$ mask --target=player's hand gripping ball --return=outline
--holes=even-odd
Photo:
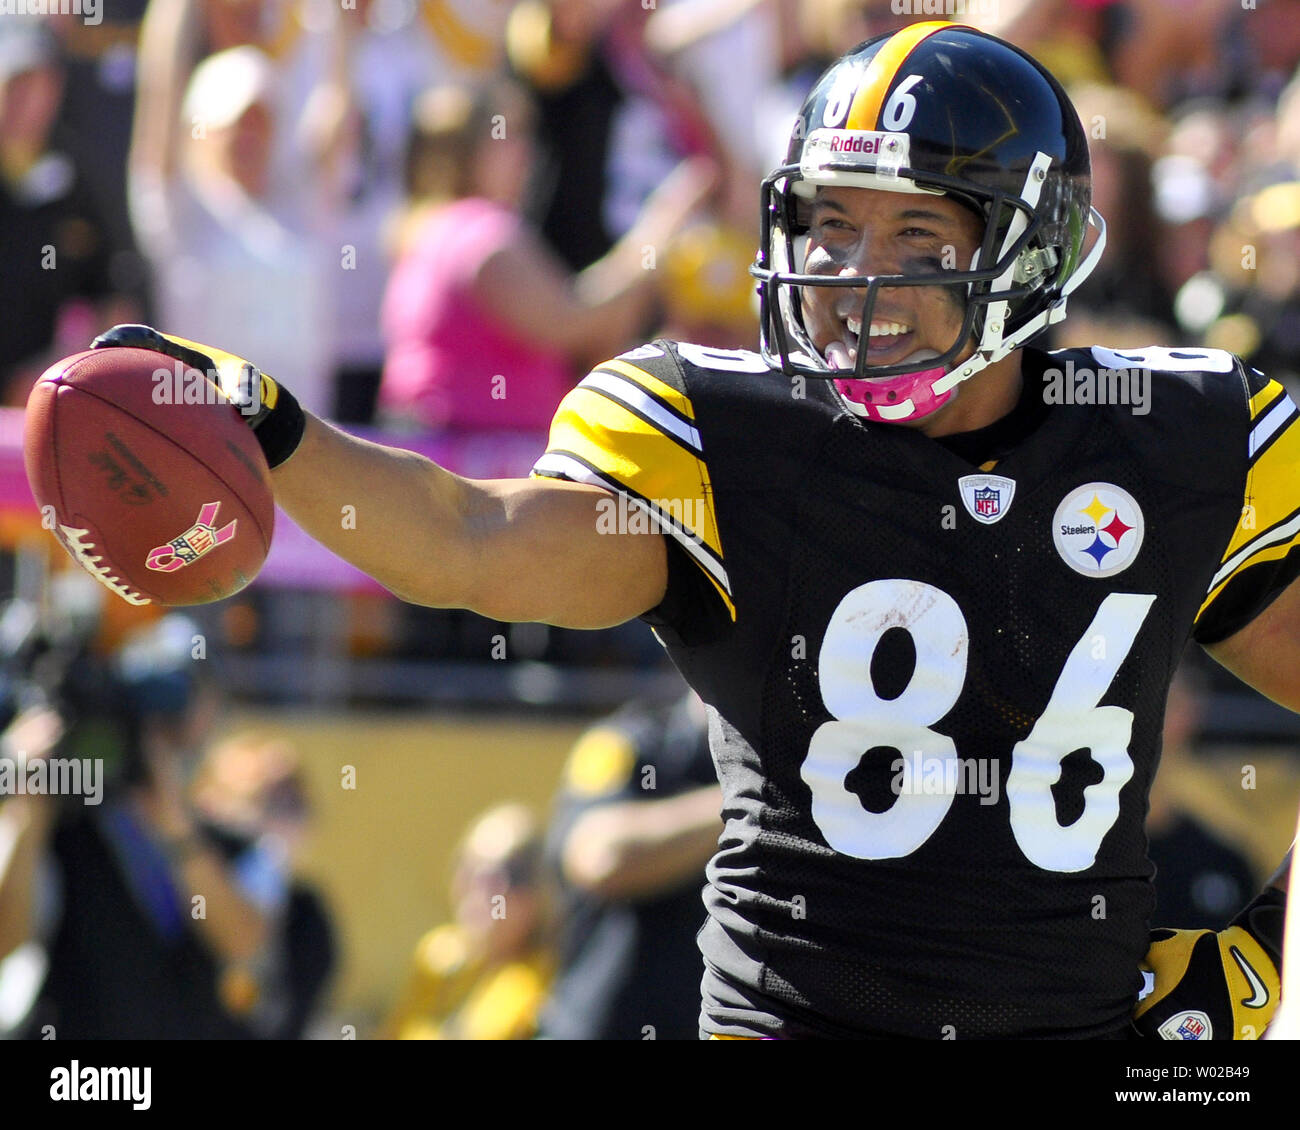
[[[274,525],[274,503],[267,463],[257,437],[209,374],[170,356],[144,348],[98,348],[62,360],[42,374],[28,400],[24,436],[25,466],[44,523],[79,563],[117,595],[132,604],[191,605],[223,599],[241,590],[256,576],[268,553]]]

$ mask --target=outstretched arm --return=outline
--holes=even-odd
[[[153,350],[174,358],[219,384],[254,432],[270,466],[276,501],[309,535],[407,601],[437,607],[465,608],[504,622],[532,621],[573,628],[603,629],[632,619],[662,603],[667,587],[667,552],[663,534],[612,531],[606,517],[612,495],[601,488],[548,479],[469,480],[451,473],[420,455],[355,438],[304,411],[287,389],[242,358],[140,325],[121,325],[94,339],[93,348],[133,347]]]
[[[409,602],[431,606],[466,608],[502,622],[535,621],[571,628],[604,628],[627,621],[658,605],[667,586],[667,558],[663,535],[602,532],[600,502],[613,496],[598,488],[549,479],[472,481],[450,473],[421,455],[388,448],[353,437],[310,416],[300,446],[272,475],[277,502],[311,536]]]

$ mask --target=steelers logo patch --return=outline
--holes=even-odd
[[[1052,534],[1057,551],[1069,567],[1085,576],[1104,578],[1117,574],[1127,568],[1137,556],[1143,539],[1144,519],[1136,500],[1126,491],[1110,483],[1094,482],[1077,487],[1062,500],[1054,515]]]

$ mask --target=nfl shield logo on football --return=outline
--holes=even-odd
[[[1212,1038],[1212,1025],[1207,1015],[1200,1011],[1185,1011],[1176,1014],[1161,1024],[1158,1030],[1160,1037],[1169,1040],[1207,1040]]]
[[[963,504],[970,515],[978,521],[985,524],[995,523],[1006,513],[1011,503],[1016,484],[1014,480],[1001,476],[985,474],[963,476],[957,481]]]

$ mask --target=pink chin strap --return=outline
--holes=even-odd
[[[855,413],[874,421],[889,423],[903,423],[927,416],[946,404],[953,394],[953,389],[936,395],[932,386],[947,373],[943,368],[934,368],[901,375],[887,380],[873,381],[846,379],[835,379],[833,383]],[[880,407],[893,408],[911,402],[910,411],[881,415]]]

